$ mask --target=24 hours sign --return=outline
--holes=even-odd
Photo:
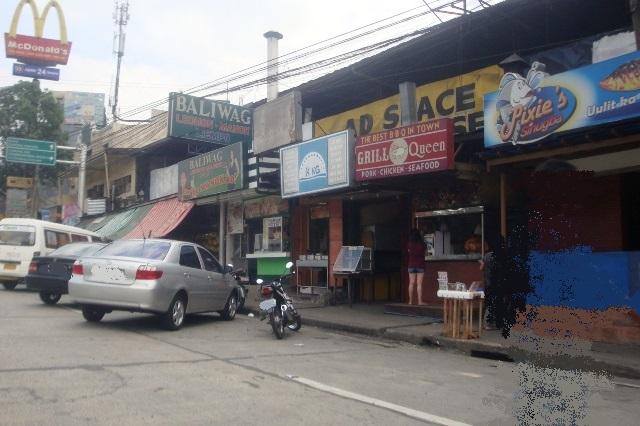
[[[357,181],[361,181],[432,172],[454,168],[453,153],[454,144],[453,139],[454,131],[452,119],[440,119],[425,122],[358,137],[355,150],[356,158],[355,177]]]

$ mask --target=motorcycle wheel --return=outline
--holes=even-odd
[[[284,335],[284,324],[282,316],[282,313],[275,309],[274,312],[270,314],[270,322],[274,333],[277,339],[282,339]]]
[[[296,315],[294,316],[294,320],[293,322],[288,324],[287,327],[288,329],[293,331],[297,331],[301,328],[302,324],[301,317],[300,315]]]

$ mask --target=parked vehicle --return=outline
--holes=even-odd
[[[54,250],[72,242],[94,242],[103,240],[98,234],[79,228],[35,219],[5,218],[0,221],[0,281],[5,289],[11,290],[15,288],[19,282],[23,280],[28,273],[30,262],[34,256],[47,256]]]
[[[94,243],[74,243],[68,244],[55,250],[48,256],[34,256],[29,267],[29,274],[24,278],[28,289],[38,291],[41,300],[46,304],[52,305],[57,303],[61,298],[62,295],[68,294],[68,282],[71,277],[72,265],[80,256],[90,256],[107,245],[104,243]]]
[[[81,305],[84,318],[90,322],[98,322],[108,313],[115,310],[155,313],[159,315],[164,326],[170,330],[177,330],[182,326],[186,314],[218,311],[225,320],[233,320],[236,314],[240,288],[232,276],[230,267],[222,267],[214,256],[206,249],[196,244],[180,241],[156,239],[139,239],[135,240],[118,240],[105,247],[93,256],[80,258],[73,265],[69,288],[69,295]]]
[[[285,277],[292,275],[289,271],[293,265],[292,261],[286,264],[286,273],[279,278],[267,284],[261,279],[255,280],[260,287],[260,291],[264,299],[259,305],[262,321],[268,316],[271,325],[275,336],[279,339],[283,339],[285,327],[293,331],[297,331],[301,328],[302,322],[301,317],[293,305],[291,298],[286,293],[281,283]]]
[[[233,270],[234,266],[231,264],[227,264],[228,268],[233,271],[232,275],[236,281],[239,287],[238,296],[238,311],[242,310],[244,306],[248,292],[249,279],[243,270]]]

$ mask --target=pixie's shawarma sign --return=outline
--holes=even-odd
[[[546,73],[544,64],[535,62],[525,77],[515,73],[508,73],[503,76],[498,91],[485,95],[485,148],[495,148],[507,144],[511,145],[526,144],[539,141],[554,133],[628,119],[640,115],[640,52],[634,52],[602,62],[554,75]]]

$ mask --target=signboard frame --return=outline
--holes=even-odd
[[[10,162],[28,164],[47,166],[53,166],[56,164],[57,156],[57,146],[56,142],[13,137],[7,137],[5,144],[5,155],[6,161]],[[51,158],[46,161],[39,160],[37,156],[36,152],[44,152],[46,156],[51,155]],[[16,146],[24,143],[33,145],[30,148],[22,146]],[[50,149],[40,149],[36,145],[42,146],[47,145]],[[31,155],[34,157],[29,157]]]
[[[227,146],[240,142],[247,148],[251,147],[253,135],[253,110],[244,106],[234,105],[224,101],[220,101],[173,92],[169,96],[168,125],[168,137],[173,137]]]
[[[355,138],[352,128],[343,131],[280,148],[280,168],[281,172],[280,185],[282,198],[290,198],[345,188],[352,186],[354,181],[353,171]],[[335,184],[330,183],[331,173],[334,173],[334,179],[340,177],[339,173],[343,174],[343,180]],[[289,185],[295,186],[297,190],[289,190]],[[306,172],[306,176],[300,177],[300,171]],[[340,154],[344,155],[342,159],[335,157]],[[288,179],[296,180],[288,183]],[[342,142],[342,146],[336,145]],[[305,188],[301,188],[302,184]]]
[[[507,73],[501,80],[499,90],[485,95],[485,116],[484,145],[487,149],[536,143],[556,133],[610,123],[640,116],[640,80],[634,74],[640,60],[640,52],[636,51],[621,56],[554,75],[546,74],[544,64],[535,62],[525,77],[515,73]]]
[[[56,68],[45,67],[43,66],[30,64],[14,63],[13,66],[13,75],[18,76],[40,79],[43,79],[55,81],[59,81],[60,75],[60,70]]]
[[[178,198],[182,201],[187,201],[202,198],[236,190],[240,190],[244,188],[246,180],[245,172],[246,150],[242,142],[235,143],[182,161],[178,164]],[[224,182],[225,179],[229,180],[230,174],[218,173],[229,167],[226,161],[231,161],[231,153],[233,153],[237,169],[235,184]]]
[[[355,181],[362,181],[375,180],[402,176],[423,174],[454,169],[454,133],[453,120],[449,118],[444,118],[414,124],[373,134],[360,136],[357,140],[355,148]]]

